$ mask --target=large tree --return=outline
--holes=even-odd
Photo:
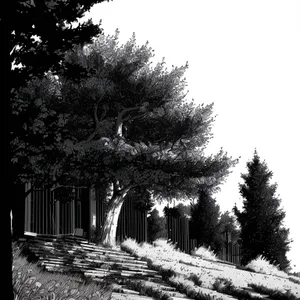
[[[163,61],[154,66],[150,65],[153,51],[148,45],[137,46],[134,35],[125,45],[118,45],[118,32],[113,36],[99,37],[94,44],[86,47],[77,47],[67,54],[63,65],[71,66],[76,70],[81,70],[81,78],[72,78],[72,73],[64,74],[53,80],[59,92],[56,98],[36,97],[37,89],[32,89],[33,93],[28,93],[29,97],[37,98],[43,102],[38,104],[50,108],[62,122],[56,149],[60,155],[55,155],[55,159],[50,162],[45,152],[29,157],[23,154],[29,167],[34,161],[32,167],[43,171],[43,179],[54,185],[81,185],[92,186],[103,185],[107,187],[107,210],[101,236],[101,243],[114,245],[118,217],[126,195],[134,188],[141,187],[150,191],[154,198],[190,198],[196,195],[200,184],[214,190],[225,178],[236,161],[229,157],[222,150],[215,155],[205,156],[203,152],[211,136],[210,130],[213,122],[212,111],[213,105],[197,105],[186,99],[186,82],[183,76],[188,65],[167,70]],[[36,179],[36,174],[31,175]]]
[[[241,226],[241,235],[240,233],[242,256],[242,264],[246,264],[251,260],[255,258],[259,255],[262,255],[274,264],[279,264],[281,269],[286,270],[289,266],[289,262],[286,256],[290,242],[288,238],[289,230],[282,225],[286,214],[280,206],[281,201],[276,194],[277,184],[270,183],[273,173],[269,170],[265,161],[262,162],[255,149],[253,160],[247,163],[248,173],[241,175],[245,183],[240,184],[240,193],[244,199],[242,212],[235,205],[234,211]]]
[[[20,195],[15,193],[16,175],[10,163],[11,159],[10,146],[11,138],[10,133],[17,130],[20,119],[12,117],[11,102],[15,92],[30,79],[41,76],[49,70],[56,71],[60,70],[60,63],[66,50],[70,49],[72,45],[90,42],[92,38],[100,33],[100,28],[89,21],[76,26],[72,23],[80,18],[96,3],[102,2],[104,0],[82,0],[74,1],[56,0],[46,1],[24,0],[10,0],[5,3],[1,10],[0,20],[1,34],[1,67],[1,77],[5,84],[1,84],[1,140],[1,169],[3,174],[1,182],[3,190],[8,190],[12,200],[18,199]],[[3,268],[5,273],[3,285],[6,289],[2,292],[9,299],[13,299],[11,269],[12,265],[10,215],[12,208],[13,201],[7,201],[2,216],[4,223],[4,245],[5,259]],[[13,68],[13,64],[18,67]]]
[[[220,210],[219,206],[216,201],[212,196],[212,192],[208,189],[200,188],[197,203],[191,205],[191,211],[190,234],[191,238],[196,239],[198,245],[203,246],[209,247],[218,253],[221,247],[221,243],[219,229],[219,224]]]

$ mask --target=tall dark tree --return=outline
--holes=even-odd
[[[241,232],[240,236],[241,240],[242,260],[242,264],[246,264],[257,256],[262,255],[272,263],[279,264],[281,269],[285,270],[288,269],[290,263],[286,256],[290,242],[288,238],[289,230],[282,225],[286,214],[280,206],[281,201],[276,194],[277,184],[270,183],[273,173],[269,170],[265,161],[262,162],[255,149],[253,160],[247,163],[248,173],[241,175],[245,183],[240,184],[240,193],[244,199],[243,204],[243,210],[239,211],[235,205],[234,212],[241,227]]]
[[[76,1],[54,0],[39,1],[35,0],[10,0],[2,7],[0,17],[1,39],[1,64],[0,68],[2,80],[5,80],[5,84],[1,84],[1,148],[1,169],[3,174],[1,182],[3,190],[8,190],[12,199],[19,199],[20,193],[14,195],[16,180],[16,175],[10,163],[11,159],[10,146],[11,138],[10,133],[16,131],[20,124],[20,119],[12,117],[11,106],[11,100],[15,92],[29,80],[35,77],[43,76],[45,72],[51,70],[56,73],[60,68],[60,63],[65,54],[65,51],[69,49],[75,44],[90,42],[92,38],[100,33],[100,28],[89,21],[76,26],[72,24],[84,15],[95,3],[99,3],[104,0],[80,0]],[[3,263],[4,277],[3,285],[6,289],[2,291],[7,299],[13,299],[11,268],[12,266],[11,243],[10,212],[13,208],[13,201],[8,201],[2,213],[2,219],[5,224],[2,231],[5,235],[4,239],[5,243],[3,247],[6,258]],[[13,209],[19,213],[21,209]],[[14,207],[18,207],[18,204],[14,203]],[[13,64],[18,67],[13,68]]]
[[[196,239],[198,245],[203,246],[209,247],[216,252],[220,251],[221,245],[219,230],[219,222],[220,210],[219,206],[216,201],[212,196],[211,190],[206,189],[200,189],[198,199],[196,204],[191,204],[191,211],[190,234],[191,238]]]
[[[137,46],[134,35],[125,45],[118,46],[118,32],[113,36],[99,37],[94,44],[87,47],[78,47],[68,53],[62,65],[72,65],[76,69],[82,70],[82,77],[78,79],[62,73],[57,80],[56,88],[50,89],[59,94],[51,98],[44,96],[37,96],[38,89],[33,89],[25,95],[37,100],[39,120],[45,120],[43,110],[53,112],[53,116],[45,121],[43,127],[39,127],[40,122],[34,122],[26,127],[31,131],[25,139],[31,138],[33,129],[38,128],[38,132],[42,133],[40,141],[29,141],[35,155],[24,155],[31,147],[20,148],[21,141],[14,143],[28,166],[27,170],[35,170],[31,175],[35,181],[42,179],[52,185],[107,185],[107,208],[100,241],[109,245],[114,245],[118,217],[126,196],[133,188],[142,187],[152,192],[153,197],[172,198],[188,198],[196,195],[200,184],[214,189],[223,182],[230,169],[236,162],[221,150],[217,155],[205,156],[203,152],[211,137],[212,113],[213,105],[197,105],[186,99],[184,72],[188,65],[167,70],[163,61],[154,66],[150,65],[153,51],[148,45]],[[57,128],[58,135],[54,135],[55,143],[51,143],[51,151],[41,151],[45,146],[49,150],[48,143],[43,143],[50,137],[43,135],[43,128],[54,124],[57,117],[62,128]],[[53,150],[57,155],[51,157]],[[38,174],[39,170],[43,170],[43,174]]]
[[[163,238],[167,239],[166,219],[166,217],[164,216],[159,216],[159,212],[157,209],[153,209],[147,219],[148,223],[148,240],[151,242],[159,238]]]

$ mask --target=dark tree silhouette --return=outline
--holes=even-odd
[[[285,216],[285,212],[280,207],[281,200],[276,195],[277,184],[271,184],[272,173],[268,168],[266,162],[262,162],[255,149],[253,160],[247,163],[248,173],[241,176],[244,181],[240,186],[240,193],[244,199],[243,204],[243,210],[239,211],[235,205],[233,210],[241,227],[241,235],[240,233],[242,256],[242,264],[244,265],[259,255],[263,256],[271,262],[279,265],[282,270],[287,270],[290,263],[286,256],[290,242],[288,238],[289,230],[284,227],[283,223]]]
[[[216,201],[212,196],[212,192],[207,189],[200,189],[197,203],[191,205],[191,211],[190,234],[191,238],[196,239],[198,245],[208,247],[217,252],[221,249],[221,244],[219,230],[219,222],[220,210],[219,206]]]
[[[119,214],[127,194],[133,189],[141,187],[151,192],[154,198],[188,198],[197,194],[199,184],[215,189],[225,178],[236,161],[229,157],[222,150],[215,155],[205,156],[203,152],[211,136],[210,130],[213,121],[212,112],[213,105],[197,105],[186,99],[185,82],[184,75],[187,65],[167,70],[162,61],[152,68],[150,60],[154,51],[147,45],[137,46],[134,35],[125,45],[118,46],[118,32],[113,36],[101,36],[89,47],[76,47],[68,53],[62,65],[73,65],[75,69],[83,70],[80,79],[61,73],[56,79],[50,74],[45,78],[46,94],[38,88],[30,88],[21,98],[37,99],[38,112],[33,121],[27,124],[27,134],[24,138],[32,147],[23,147],[24,141],[15,141],[16,153],[21,153],[28,171],[34,170],[31,174],[32,180],[46,182],[52,185],[84,185],[88,186],[101,184],[107,186],[107,209],[100,239],[103,244],[114,245]],[[56,133],[49,152],[48,134],[44,135],[44,130]],[[37,141],[29,138],[37,134],[41,137]],[[25,155],[30,149],[35,155]],[[27,170],[23,175],[28,178]],[[56,128],[51,128],[54,123]]]
[[[8,190],[12,200],[18,199],[19,194],[14,194],[17,177],[11,164],[10,144],[11,140],[10,132],[15,132],[19,126],[19,119],[12,116],[11,107],[11,100],[15,92],[30,79],[42,76],[49,70],[55,72],[60,70],[60,63],[65,54],[65,51],[69,49],[75,44],[90,42],[92,38],[100,33],[100,28],[89,21],[76,26],[70,24],[83,16],[86,11],[90,9],[93,4],[102,2],[102,0],[81,0],[75,1],[53,0],[49,1],[25,0],[9,0],[1,9],[0,21],[1,33],[1,45],[0,49],[1,65],[1,77],[6,83],[1,85],[1,140],[1,168],[3,176],[1,182],[2,190]],[[9,299],[13,299],[11,267],[12,267],[11,242],[10,211],[19,204],[8,201],[2,213],[4,240],[3,250],[5,259],[2,268],[4,276],[2,293]],[[21,209],[14,209],[17,213]],[[13,68],[13,64],[18,67]]]

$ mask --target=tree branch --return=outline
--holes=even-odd
[[[92,139],[96,136],[99,131],[101,127],[101,122],[104,118],[107,112],[106,106],[104,106],[104,110],[99,121],[98,114],[98,106],[101,100],[100,98],[96,104],[95,103],[94,110],[94,114],[95,128],[92,134],[88,137],[86,141],[88,142],[88,143],[92,141]]]
[[[65,188],[88,188],[87,186],[83,186],[67,185],[63,185],[57,184],[52,187],[50,189],[51,192],[58,188],[62,187]]]
[[[127,113],[132,111],[141,109],[142,106],[137,106],[135,107],[127,108],[123,110],[123,111],[118,114],[116,125],[116,135],[122,137],[122,128],[124,120],[123,118],[125,115]]]

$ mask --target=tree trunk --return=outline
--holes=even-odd
[[[24,185],[19,184],[21,185],[14,185],[14,191],[12,191],[13,196],[12,203],[12,218],[13,236],[13,240],[16,240],[24,236],[25,224],[25,190]]]
[[[11,37],[12,25],[14,21],[14,14],[16,1],[7,1],[5,8],[3,5],[0,19],[1,35],[1,47],[0,64],[1,78],[6,78],[6,84],[1,84],[0,90],[1,92],[0,110],[1,136],[1,171],[2,175],[1,184],[1,188],[2,194],[5,190],[9,196],[12,187],[13,185],[12,177],[10,173],[9,163],[11,158],[10,153],[11,110],[10,103],[11,77],[11,59],[10,55],[11,47]],[[12,280],[12,246],[11,223],[11,219],[10,215],[12,206],[9,197],[1,201],[4,207],[1,211],[1,218],[2,222],[1,231],[1,247],[2,251],[1,274],[3,274],[1,282],[1,294],[5,295],[5,299],[14,300]]]
[[[114,195],[111,199],[106,212],[104,221],[101,234],[100,244],[111,247],[115,246],[116,242],[116,237],[118,220],[123,203],[124,203],[125,195],[121,194],[122,195]]]

